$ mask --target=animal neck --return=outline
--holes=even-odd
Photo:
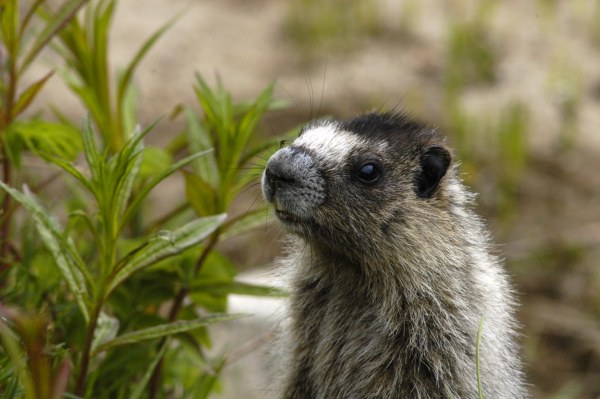
[[[417,272],[412,265],[403,264],[407,261],[400,258],[393,262],[379,260],[367,265],[336,257],[328,257],[306,251],[307,270],[298,271],[298,277],[303,279],[300,286],[310,286],[322,301],[333,301],[337,298],[353,298],[337,302],[341,307],[337,311],[349,317],[371,313],[371,337],[379,336],[386,341],[399,343],[400,357],[406,361],[406,372],[417,378],[431,379],[439,386],[449,383],[460,393],[466,388],[460,380],[461,369],[472,367],[475,345],[474,339],[480,318],[479,312],[472,305],[478,301],[471,297],[472,290],[464,284],[458,284],[462,277],[447,278],[457,273],[448,271],[449,266],[461,271],[467,268],[446,264],[421,264],[421,271]]]
[[[336,290],[351,290],[354,295],[362,297],[369,302],[392,331],[408,323],[418,327],[428,328],[423,323],[423,315],[441,318],[433,322],[440,325],[446,324],[454,317],[463,318],[460,314],[473,299],[475,291],[470,273],[472,256],[457,249],[454,253],[432,253],[418,250],[418,245],[412,250],[392,251],[386,248],[384,253],[397,253],[395,257],[374,254],[358,259],[331,253],[315,247],[309,247],[304,253],[306,270],[297,270],[299,276],[319,281],[330,286]]]

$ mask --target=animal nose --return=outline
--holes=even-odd
[[[266,199],[271,202],[281,195],[288,196],[294,196],[306,185],[307,179],[314,171],[314,163],[311,157],[302,150],[292,147],[287,147],[276,152],[269,160],[266,166],[263,176],[263,191]]]
[[[315,161],[310,154],[302,149],[291,146],[277,151],[269,160],[263,173],[262,186],[264,198],[273,205],[276,210],[305,216],[309,215],[313,208],[323,203],[325,199],[325,182]]]
[[[298,178],[294,176],[293,171],[283,165],[279,162],[270,162],[265,171],[267,178],[271,184],[295,184]]]
[[[265,170],[265,179],[272,191],[274,193],[283,186],[292,186],[298,184],[298,178],[292,165],[285,159],[287,157],[273,157],[268,163]]]

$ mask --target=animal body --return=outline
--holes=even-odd
[[[276,216],[293,237],[289,256],[281,261],[291,275],[290,324],[284,341],[287,353],[281,396],[288,399],[381,398],[479,398],[477,363],[479,368],[482,393],[486,399],[517,399],[526,397],[516,341],[513,295],[507,277],[498,258],[492,254],[489,236],[482,222],[470,208],[472,196],[460,181],[457,164],[442,138],[433,130],[400,114],[366,114],[347,121],[321,121],[308,124],[292,144],[276,152],[267,163],[262,180],[264,197],[273,207]]]

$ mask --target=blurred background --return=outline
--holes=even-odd
[[[514,281],[521,305],[518,316],[522,324],[523,357],[534,398],[600,398],[600,103],[600,2],[593,0],[486,0],[278,0],[131,0],[119,2],[112,31],[110,62],[117,69],[125,64],[136,47],[174,15],[178,19],[146,56],[135,75],[142,121],[146,124],[186,103],[194,103],[194,73],[199,72],[211,83],[221,78],[236,99],[254,98],[270,81],[276,81],[275,97],[288,103],[286,108],[269,113],[260,127],[264,136],[275,136],[317,117],[347,118],[371,110],[404,110],[436,127],[447,136],[461,161],[464,181],[478,194],[478,210],[487,220]],[[220,397],[257,398],[269,397],[271,331],[282,300],[252,300],[232,297],[229,302],[234,309],[256,313],[254,319],[214,328],[216,351],[232,351],[236,358],[225,368]],[[249,281],[268,281],[274,258],[283,254],[280,230],[271,223],[222,246]],[[35,105],[40,110],[57,103],[75,120],[82,118],[84,108],[59,79],[51,79]],[[185,197],[183,183],[176,180],[152,198],[157,213],[175,197]],[[180,128],[178,120],[166,121],[150,137],[156,143],[166,143]],[[242,211],[261,198],[257,189],[249,189],[235,205]],[[38,66],[42,72],[54,62],[51,56]],[[34,67],[31,76],[40,76]]]

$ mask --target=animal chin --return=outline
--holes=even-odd
[[[282,209],[275,208],[275,214],[278,219],[281,223],[289,232],[303,236],[307,235],[307,230],[311,224],[310,219]]]

